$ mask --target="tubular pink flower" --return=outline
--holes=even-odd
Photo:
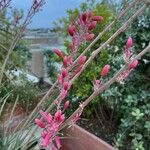
[[[58,74],[57,79],[60,85],[62,85],[63,79],[62,80],[62,75],[60,74]]]
[[[67,91],[69,87],[69,82],[67,80],[65,83],[64,81],[63,87],[65,91]]]
[[[128,69],[132,69],[136,68],[137,64],[138,66],[138,60],[137,59],[135,60],[134,61],[130,63],[128,67],[130,68]]]
[[[62,58],[63,56],[62,52],[58,49],[57,48],[53,48],[53,52],[59,57]]]
[[[44,128],[45,128],[45,127],[44,123],[39,119],[37,118],[36,117],[35,122],[39,127]]]
[[[103,17],[101,16],[93,16],[92,19],[94,21],[102,21],[103,19]]]
[[[83,22],[86,22],[87,17],[87,13],[85,11],[83,14],[82,12],[81,18]]]
[[[50,137],[48,133],[44,139],[43,137],[42,144],[40,144],[44,147],[48,147],[48,146],[50,142],[49,139],[50,141]]]
[[[101,78],[102,77],[106,76],[109,71],[110,67],[110,65],[105,65],[102,70],[100,76],[101,74]]]
[[[68,28],[68,32],[70,36],[73,36],[75,31],[74,32],[74,27],[70,26]]]
[[[126,44],[127,49],[130,49],[128,48],[132,47],[133,41],[131,37],[129,37]]]
[[[61,144],[60,143],[59,137],[57,136],[55,136],[54,140],[58,149],[60,149]]]
[[[64,99],[66,97],[67,93],[67,91],[66,90],[62,90],[60,94],[61,99]]]
[[[64,55],[63,62],[64,67],[66,67],[68,62],[68,58],[69,57],[65,56]]]
[[[66,101],[64,105],[64,110],[68,108],[69,107],[69,103],[71,102],[67,101]]]
[[[88,41],[90,41],[94,38],[94,34],[88,34],[86,37],[87,42]]]
[[[62,72],[62,76],[64,79],[67,75],[67,70],[64,68],[62,68],[61,74]]]
[[[82,68],[82,66],[80,66],[75,70],[74,71],[74,75],[75,75],[80,72],[80,71]]]
[[[86,58],[86,56],[82,55],[79,59],[77,63],[80,65],[81,65],[85,62]]]
[[[88,28],[88,30],[90,30],[94,29],[97,23],[97,21],[92,21],[94,22],[91,22]]]

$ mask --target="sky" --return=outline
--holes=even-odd
[[[34,17],[31,24],[30,23],[29,28],[47,28],[52,27],[54,21],[66,15],[66,10],[69,8],[74,8],[79,7],[80,4],[86,0],[45,0],[46,2],[47,3],[43,6],[43,10],[41,11],[35,16]],[[22,9],[26,15],[28,9],[30,6],[32,2],[32,0],[12,0],[12,6],[18,9]]]

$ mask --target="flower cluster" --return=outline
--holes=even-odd
[[[68,28],[68,33],[71,37],[71,41],[69,45],[70,49],[71,49],[69,54],[67,55],[61,52],[62,51],[54,47],[53,51],[62,61],[63,66],[62,67],[61,72],[58,74],[57,79],[58,83],[59,91],[58,97],[54,100],[54,102],[56,106],[56,112],[53,117],[49,114],[44,113],[46,112],[40,111],[41,116],[42,114],[43,121],[39,119],[35,119],[36,124],[43,129],[41,136],[42,136],[42,141],[41,145],[46,148],[50,147],[51,149],[55,150],[56,148],[59,149],[60,147],[60,141],[58,135],[58,130],[60,126],[64,122],[65,116],[64,117],[64,112],[69,106],[69,101],[63,102],[67,95],[67,93],[70,88],[70,81],[72,77],[79,73],[79,72],[82,68],[86,60],[86,56],[85,55],[81,55],[78,60],[74,67],[74,62],[77,56],[77,51],[80,45],[88,41],[92,40],[94,36],[95,35],[91,33],[91,30],[95,28],[97,22],[102,20],[102,16],[95,16],[90,12],[84,12],[79,16],[78,21],[72,21],[72,23]],[[80,103],[81,109],[81,111],[75,114],[71,121],[71,125],[75,123],[78,119],[79,120],[83,109],[81,104]]]
[[[60,126],[63,122],[65,118],[64,113],[63,115],[61,110],[58,110],[55,114],[53,118],[51,114],[48,114],[41,110],[40,113],[43,119],[43,121],[39,119],[36,118],[35,121],[38,126],[44,130],[41,132],[42,142],[41,144],[43,147],[50,148],[53,150],[57,149],[56,148],[56,146],[59,150],[60,146],[60,141],[58,136],[57,135],[58,130]]]
[[[119,75],[117,79],[118,82],[122,81],[128,77],[131,71],[135,69],[138,64],[138,60],[136,59],[132,61],[132,60],[131,55],[132,57],[131,48],[133,44],[133,41],[131,37],[129,37],[126,43],[125,50],[124,48],[123,58],[125,62],[128,66],[127,70],[126,70]],[[130,62],[131,60],[131,63],[128,62]]]

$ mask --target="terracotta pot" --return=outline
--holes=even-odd
[[[67,138],[63,138],[61,144],[62,142],[62,149],[60,150],[115,150],[114,148],[99,138],[88,132],[82,128],[76,125],[75,125],[71,128],[69,128],[64,131],[64,137],[68,137]]]

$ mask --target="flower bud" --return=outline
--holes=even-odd
[[[76,29],[75,30],[75,26],[69,26],[68,28],[68,32],[70,36],[73,36]]]
[[[127,49],[131,47],[133,43],[133,41],[131,37],[129,37],[126,44]]]
[[[86,60],[86,56],[82,55],[79,59],[77,63],[80,65],[82,65]]]
[[[61,110],[59,110],[55,113],[54,118],[56,120],[58,120],[60,117],[62,113]]]
[[[110,67],[110,65],[105,65],[102,70],[100,76],[101,74],[101,78],[102,77],[106,76],[109,71]]]
[[[138,66],[138,60],[137,59],[133,61],[129,64],[128,68],[129,66],[129,69],[133,69],[136,68],[137,64]]]
[[[64,82],[63,86],[64,90],[68,90],[69,86],[69,82],[67,81],[65,82]]]
[[[67,75],[67,70],[64,68],[62,68],[61,74],[62,72],[62,76],[64,79]]]
[[[103,17],[101,16],[93,16],[92,19],[94,21],[102,21],[103,19]]]
[[[63,62],[64,67],[66,67],[68,62],[68,58],[69,57],[65,56],[64,55]]]
[[[80,66],[74,71],[74,75],[75,75],[80,72],[80,71],[82,68],[82,66]]]
[[[88,41],[90,41],[94,38],[94,34],[88,34],[86,37],[87,42]]]
[[[53,52],[59,57],[62,58],[63,56],[62,52],[58,49],[57,48],[53,48]]]
[[[91,22],[88,28],[88,30],[90,30],[94,29],[97,23],[97,21],[92,21],[94,22]]]
[[[86,23],[87,16],[86,12],[84,12],[81,16],[81,17],[84,23],[85,21]]]
[[[41,120],[36,118],[35,121],[35,122],[39,127],[44,128],[45,128],[45,125],[44,124]]]
[[[64,109],[67,109],[69,107],[69,103],[71,102],[67,101],[66,101],[64,105]]]
[[[57,79],[60,85],[61,85],[63,81],[62,76],[61,74],[58,74]]]
[[[66,97],[67,93],[67,91],[66,90],[62,90],[60,94],[61,99],[64,99]]]

